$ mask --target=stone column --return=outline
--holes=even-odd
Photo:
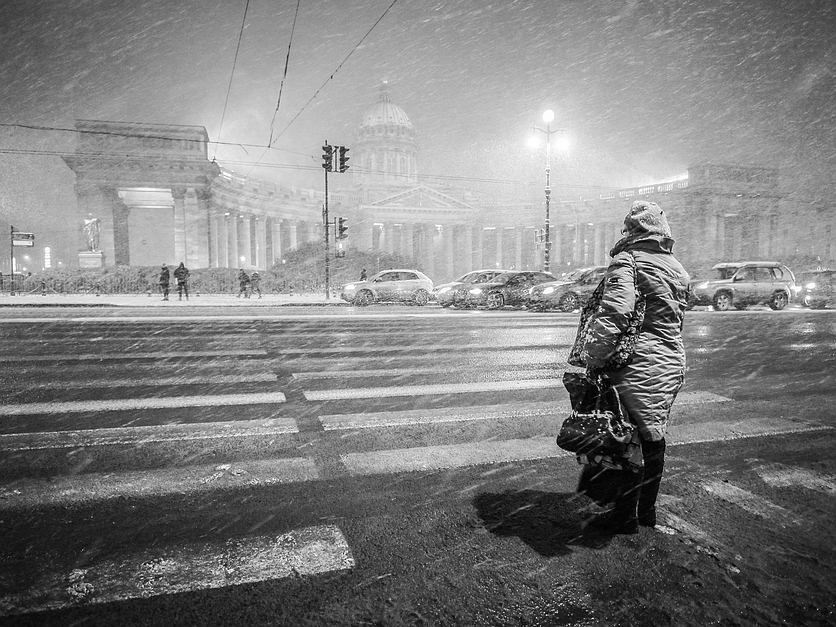
[[[471,224],[466,224],[461,227],[461,248],[463,256],[463,265],[462,274],[478,268],[474,265],[473,256],[473,228]]]
[[[421,261],[426,274],[435,280],[436,266],[436,250],[437,231],[435,225],[422,224],[421,227]]]
[[[401,232],[402,254],[406,257],[414,259],[415,255],[414,246],[414,226],[411,224],[402,224]]]
[[[117,196],[113,200],[113,231],[114,253],[113,261],[117,265],[130,265],[130,246],[129,225],[128,223],[130,208],[123,203]]]
[[[475,240],[473,248],[473,259],[474,269],[484,269],[483,241],[484,239],[484,230],[482,224],[475,226]]]
[[[448,225],[443,227],[442,235],[442,239],[444,255],[443,256],[444,262],[442,271],[445,276],[444,280],[451,280],[455,278],[455,231],[453,225]]]
[[[597,221],[594,226],[594,244],[593,259],[592,261],[593,265],[599,265],[603,263],[604,235],[603,225]]]
[[[215,215],[216,239],[216,260],[215,267],[221,268],[228,267],[228,240],[229,236],[228,219],[228,215],[223,213],[219,213]]]
[[[208,226],[208,218],[206,214],[206,199],[199,199],[198,192],[193,188],[188,188],[184,196],[185,249],[185,263],[188,268],[208,267],[208,243],[209,239]]]
[[[503,258],[503,247],[504,233],[505,229],[501,226],[497,226],[495,230],[496,246],[496,252],[495,267],[505,269],[506,267]]]
[[[249,214],[243,214],[240,227],[241,231],[239,234],[239,257],[244,257],[243,265],[252,265],[254,262],[252,254],[252,216]]]
[[[291,221],[288,226],[289,242],[289,249],[292,250],[298,248],[297,235],[297,224],[295,221]]]
[[[282,256],[281,229],[280,219],[273,217],[269,218],[269,226],[271,249],[270,261],[271,265],[276,262],[281,260]]]
[[[175,263],[186,262],[186,227],[185,204],[185,196],[186,192],[185,188],[176,187],[171,189],[174,205],[173,209],[174,227],[174,247]]]
[[[227,216],[228,233],[227,264],[227,268],[240,268],[238,240],[238,225],[239,217],[237,209],[232,208],[229,212]]]
[[[525,229],[521,225],[514,228],[514,249],[515,266],[517,270],[523,270],[523,246]]]
[[[266,218],[263,216],[255,216],[255,265],[260,269],[268,269],[267,252],[267,229]]]

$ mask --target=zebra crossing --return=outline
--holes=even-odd
[[[10,462],[0,466],[0,514],[105,501],[127,495],[148,499],[174,494],[197,494],[248,487],[315,483],[327,479],[387,475],[572,457],[555,446],[553,432],[570,409],[560,376],[567,364],[554,362],[556,337],[547,335],[534,341],[510,342],[500,351],[490,342],[467,345],[482,357],[476,362],[466,356],[455,371],[438,363],[438,351],[463,349],[448,342],[423,344],[418,355],[410,343],[386,343],[384,334],[370,344],[297,347],[262,346],[246,332],[241,346],[216,350],[152,350],[164,337],[139,338],[127,332],[123,337],[108,337],[105,351],[10,356],[0,367],[30,373],[25,389],[9,389],[0,408],[0,457]],[[216,544],[173,545],[148,548],[69,573],[48,573],[28,591],[0,597],[0,615],[57,609],[82,601],[96,603],[355,568],[351,549],[337,525],[313,525],[279,536],[252,536]],[[741,421],[719,418],[671,426],[670,446],[830,429],[827,425],[810,421],[767,416]],[[503,422],[531,426],[525,433],[503,432],[489,438],[417,445],[398,435],[401,430]],[[799,524],[792,512],[738,486],[709,478],[702,482],[703,491],[759,518]],[[359,441],[386,430],[400,446],[341,451],[326,469],[320,456],[307,454],[301,444],[351,433]],[[764,484],[834,492],[834,478],[817,476],[802,468],[753,465]],[[708,390],[682,392],[675,407],[706,406],[714,417],[736,401]],[[711,537],[683,517],[670,513],[666,525],[699,543]],[[10,464],[25,457],[43,461],[49,473],[11,473]],[[52,428],[44,420],[75,415],[93,416],[84,428]],[[110,416],[135,413],[163,416],[149,424],[108,422]],[[229,458],[201,464],[202,447],[222,442]],[[54,472],[70,453],[83,461],[81,472]],[[481,394],[516,394],[510,402],[470,403]],[[255,442],[269,442],[261,456],[234,455]],[[168,446],[195,463],[166,464]],[[130,467],[134,456],[160,455],[153,465]],[[201,420],[205,408],[228,413],[225,420]],[[230,340],[223,334],[200,339],[201,347]],[[133,394],[110,399],[95,398],[102,389]],[[551,360],[539,369],[531,366],[539,350]],[[394,399],[393,409],[356,403]],[[98,457],[120,459],[116,467],[99,466]],[[170,374],[160,374],[158,363],[175,364]],[[119,341],[130,342],[135,351],[118,350]],[[36,428],[26,429],[28,418],[40,418]],[[320,409],[312,415],[302,410],[310,406]],[[181,372],[176,364],[188,364],[188,372]],[[26,395],[38,392],[37,402]]]

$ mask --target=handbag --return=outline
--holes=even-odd
[[[562,449],[591,458],[597,456],[622,456],[626,453],[636,428],[625,416],[618,393],[609,380],[599,375],[594,376],[577,372],[565,372],[563,376],[564,385],[569,393],[572,409],[569,417],[565,419],[556,438],[557,445]]]
[[[630,317],[626,330],[619,336],[612,354],[607,360],[602,370],[616,370],[628,365],[631,361],[644,320],[646,305],[646,301],[638,286],[638,269],[634,257],[630,253],[630,257],[634,271],[635,307]],[[567,360],[570,365],[581,367],[587,367],[588,354],[586,346],[591,336],[591,322],[595,313],[599,310],[605,287],[605,276],[595,289],[581,310],[577,334]]]

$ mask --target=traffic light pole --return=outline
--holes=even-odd
[[[14,283],[14,231],[15,233],[14,226],[10,226],[10,296],[15,296]]]
[[[326,300],[330,299],[330,270],[329,247],[330,242],[329,233],[328,193],[328,171],[326,168],[325,173],[325,196],[323,216],[325,247],[325,296]]]

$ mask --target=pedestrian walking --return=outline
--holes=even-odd
[[[177,283],[178,296],[178,300],[182,300],[184,293],[187,302],[189,298],[188,285],[188,281],[190,273],[188,269],[185,267],[184,262],[180,262],[179,266],[174,271],[174,277]]]
[[[260,288],[260,276],[258,272],[254,271],[250,277],[251,293],[258,293],[258,298],[261,299],[262,295]]]
[[[239,299],[243,294],[245,298],[249,298],[249,288],[251,281],[250,277],[243,268],[240,268],[238,274],[239,292],[237,296]]]
[[[163,296],[162,300],[166,301],[169,300],[170,278],[170,272],[166,264],[162,264],[158,281],[159,283],[160,289]]]
[[[363,268],[360,273],[360,277],[359,280],[362,281],[368,280],[367,279],[367,272],[365,268]]]
[[[689,276],[672,251],[674,240],[664,212],[655,202],[635,201],[625,218],[621,238],[610,252],[612,259],[604,278],[604,289],[599,308],[591,317],[586,345],[588,371],[608,378],[617,390],[629,418],[636,426],[641,445],[643,465],[637,472],[627,469],[611,473],[618,485],[613,509],[588,522],[587,529],[608,533],[637,533],[639,525],[653,527],[656,523],[656,502],[664,468],[665,440],[670,410],[684,379],[685,355],[682,334],[683,319],[688,297]],[[637,300],[637,291],[646,303],[644,319],[631,361],[619,370],[603,371],[604,364],[612,355],[618,338],[626,329]]]

